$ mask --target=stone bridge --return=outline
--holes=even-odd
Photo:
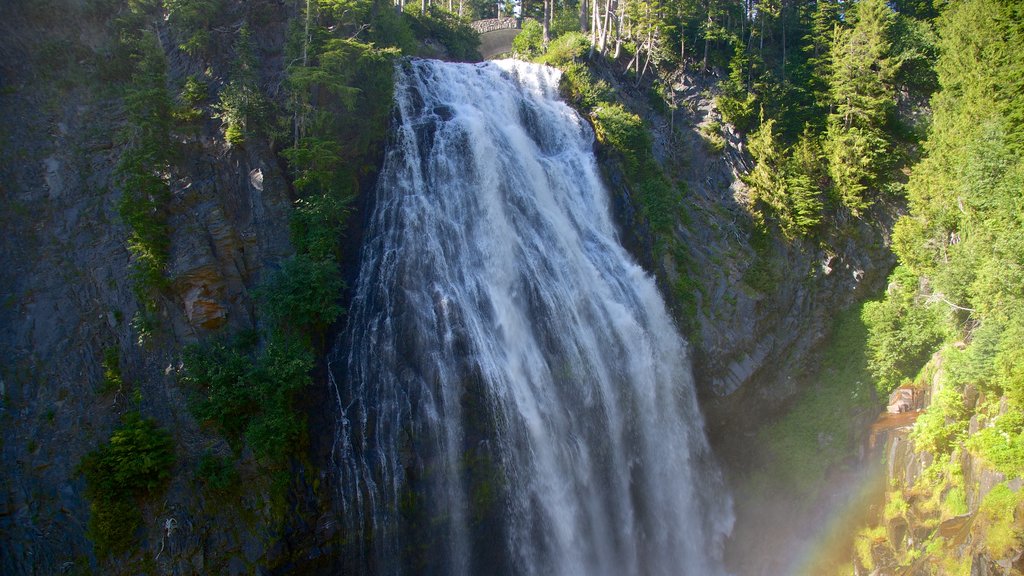
[[[479,52],[484,59],[491,59],[510,52],[512,48],[512,41],[520,32],[523,20],[515,17],[503,17],[499,18],[484,19],[471,22],[470,26],[479,34],[480,40]]]

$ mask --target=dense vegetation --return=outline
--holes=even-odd
[[[172,437],[150,420],[141,418],[136,412],[129,412],[107,442],[86,456],[80,466],[87,483],[87,494],[91,502],[88,533],[100,556],[128,551],[136,544],[136,532],[143,520],[140,506],[144,499],[154,497],[165,487],[175,461]]]
[[[900,262],[884,300],[873,305],[865,316],[871,326],[872,367],[883,393],[904,382],[920,386],[938,385],[930,407],[918,420],[912,435],[918,447],[934,455],[934,463],[913,487],[902,487],[912,495],[908,513],[938,522],[969,512],[976,514],[971,529],[974,550],[994,559],[1006,558],[1021,550],[1024,493],[1003,482],[980,493],[979,480],[964,463],[968,455],[1007,481],[1024,477],[1024,191],[1024,162],[1020,158],[1024,137],[1024,13],[1019,3],[1000,0],[966,0],[948,4],[937,21],[939,57],[935,66],[940,88],[932,100],[933,118],[923,160],[914,167],[906,189],[911,211],[897,222],[892,243]],[[971,568],[956,540],[935,530],[927,540],[897,556],[899,565],[926,562],[951,574]],[[941,356],[918,375],[918,370],[941,343]],[[965,494],[981,500],[974,511],[966,506]],[[890,502],[903,497],[897,492],[889,494]],[[970,435],[973,421],[978,431]]]

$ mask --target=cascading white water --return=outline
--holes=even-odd
[[[620,246],[594,156],[590,126],[557,98],[558,70],[510,60],[473,65],[411,59],[396,67],[397,120],[376,193],[346,335],[331,365],[342,415],[335,449],[346,528],[360,570],[382,574],[670,575],[721,575],[720,546],[732,523],[729,500],[710,456],[695,396],[687,350],[653,281]]]

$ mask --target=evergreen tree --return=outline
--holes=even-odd
[[[894,103],[892,81],[899,63],[890,57],[891,41],[889,33],[896,15],[883,0],[862,0],[856,7],[856,22],[852,29],[838,30],[832,46],[830,88],[834,111],[828,118],[826,148],[832,180],[839,198],[854,214],[858,214],[872,203],[866,194],[867,190],[877,186],[883,173],[891,162],[889,142],[883,128]]]

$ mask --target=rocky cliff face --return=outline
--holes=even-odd
[[[833,519],[832,515],[872,473],[856,448],[875,415],[868,398],[837,408],[844,420],[826,432],[815,432],[823,460],[840,463],[810,495],[793,490],[766,489],[763,480],[778,472],[770,428],[789,414],[795,404],[816,396],[823,385],[820,360],[840,312],[881,291],[894,262],[888,247],[890,230],[900,207],[878,203],[861,219],[831,212],[814,239],[788,241],[777,232],[759,234],[745,206],[747,191],[740,176],[752,168],[742,137],[722,122],[714,103],[719,79],[712,73],[678,72],[670,77],[676,105],[675,113],[657,113],[649,107],[646,93],[620,83],[616,92],[644,116],[654,135],[654,150],[664,170],[684,184],[683,213],[673,232],[682,249],[655,257],[653,236],[637,218],[631,191],[614,169],[608,169],[608,178],[619,192],[620,217],[627,246],[657,275],[663,292],[673,304],[678,324],[688,334],[709,435],[736,497],[737,520],[732,539],[727,543],[726,556],[736,574],[772,576],[789,573],[789,566]],[[832,455],[846,443],[854,447],[847,453]]]
[[[226,444],[194,421],[174,376],[183,346],[215,334],[259,327],[251,291],[263,275],[292,253],[288,232],[290,186],[272,142],[265,138],[230,146],[208,100],[203,104],[205,121],[173,131],[179,156],[171,180],[169,285],[158,301],[161,330],[143,347],[130,321],[139,307],[131,288],[126,229],[117,213],[120,191],[112,174],[122,151],[118,134],[127,123],[121,99],[108,88],[101,63],[113,39],[100,3],[75,0],[17,1],[0,6],[0,106],[4,117],[0,187],[3,193],[0,290],[0,461],[4,496],[0,503],[0,573],[53,575],[97,567],[84,531],[89,513],[78,465],[83,455],[108,438],[122,414],[134,404],[174,434],[178,462],[165,497],[145,506],[143,550],[113,567],[118,572],[241,574],[277,566],[294,569],[332,563],[326,543],[339,541],[322,495],[329,480],[317,456],[318,386],[307,400],[313,430],[311,463],[292,472],[288,503],[269,502],[270,482],[246,457],[240,473],[242,490],[225,495],[207,493],[194,476],[202,453],[228,454]],[[651,114],[658,157],[687,185],[685,218],[675,229],[687,253],[649,262],[670,295],[684,277],[692,280],[693,307],[677,302],[679,322],[689,324],[699,380],[704,388],[710,430],[729,469],[741,471],[749,434],[799,392],[795,378],[826,334],[834,312],[879,286],[890,263],[885,244],[888,210],[880,207],[876,224],[849,223],[820,244],[776,241],[755,248],[738,175],[749,167],[740,138],[726,129],[724,150],[716,153],[706,146],[698,128],[718,118],[711,102],[716,79],[683,73],[672,81],[680,105],[671,127],[666,116]],[[214,52],[198,59],[181,51],[172,30],[161,29],[160,41],[169,63],[168,80],[176,87],[191,74],[207,74],[214,88],[223,83],[231,64],[231,37],[246,15],[258,14],[260,25],[254,34],[262,89],[275,99],[284,73],[284,47],[290,2],[228,2]],[[108,347],[120,350],[119,364],[127,388],[111,393],[101,392],[103,354]],[[634,242],[643,253],[643,229],[637,227]],[[627,223],[630,193],[622,189]],[[623,88],[623,98],[644,99]]]
[[[913,385],[918,392],[918,399],[907,413],[882,416],[876,425],[875,443],[884,461],[885,493],[875,504],[872,516],[854,540],[854,570],[857,575],[904,574],[970,574],[974,576],[1012,576],[1024,573],[1024,501],[1021,496],[1024,483],[1018,478],[1010,480],[972,451],[970,438],[986,425],[977,415],[971,417],[965,440],[949,454],[935,453],[925,447],[914,431],[916,420],[932,410],[943,389],[943,356],[938,352]],[[986,400],[969,385],[962,393],[955,393],[971,413]],[[892,427],[884,424],[898,419],[902,420]]]
[[[747,192],[740,176],[753,168],[744,146],[744,137],[722,122],[714,101],[719,80],[712,71],[705,74],[679,71],[670,78],[677,105],[674,114],[656,113],[645,104],[645,95],[622,84],[618,88],[621,97],[631,102],[634,109],[646,110],[645,119],[653,132],[655,153],[665,170],[686,185],[682,200],[685,214],[675,227],[675,236],[685,248],[684,254],[664,254],[659,261],[653,261],[652,240],[629,206],[622,207],[626,238],[649,268],[659,273],[664,291],[675,303],[679,320],[689,334],[698,378],[706,399],[706,410],[711,432],[733,435],[754,429],[778,413],[798,391],[797,378],[813,361],[815,350],[829,334],[837,312],[881,290],[895,261],[888,248],[890,231],[899,207],[876,203],[871,213],[859,219],[832,213],[816,239],[788,241],[777,233],[758,238],[749,212],[744,208]],[[630,192],[613,172],[610,177],[628,202]],[[709,132],[721,134],[720,149],[706,140]],[[692,296],[692,307],[682,301]]]
[[[0,290],[0,374],[3,498],[0,502],[0,572],[7,574],[57,574],[96,567],[84,532],[88,516],[83,480],[76,468],[83,455],[108,438],[120,415],[134,404],[174,434],[178,462],[167,496],[144,509],[146,551],[117,568],[137,572],[142,560],[166,573],[243,573],[281,551],[271,550],[280,530],[265,499],[267,486],[250,468],[240,471],[249,488],[243,493],[211,499],[194,480],[197,462],[203,451],[227,452],[223,441],[201,429],[188,412],[185,392],[176,385],[174,374],[182,346],[226,328],[233,331],[256,327],[251,290],[265,271],[291,253],[287,223],[291,200],[281,163],[267,141],[252,140],[237,148],[225,144],[221,123],[210,118],[210,101],[204,102],[206,121],[173,130],[178,160],[171,176],[169,286],[158,299],[160,329],[145,347],[129,323],[139,306],[131,289],[126,229],[118,215],[119,190],[112,173],[122,151],[118,132],[126,128],[122,102],[108,87],[102,63],[112,42],[109,14],[93,12],[100,3],[55,0],[51,2],[7,2],[0,8],[3,130],[1,177],[3,193]],[[257,38],[264,87],[281,82],[287,10],[282,2],[227,3],[228,32],[247,10],[261,10],[265,20]],[[169,63],[168,82],[177,87],[188,74],[206,72],[213,87],[222,82],[230,61],[230,41],[201,61],[182,53],[171,31],[161,29],[160,39]],[[117,349],[125,388],[109,393],[100,392],[104,350]]]

